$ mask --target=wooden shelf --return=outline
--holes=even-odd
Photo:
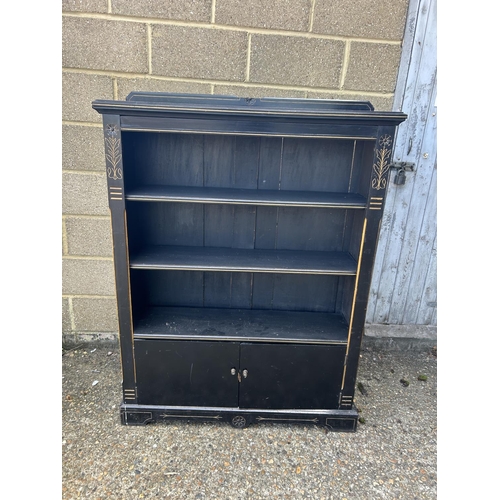
[[[311,207],[362,209],[366,208],[366,198],[358,194],[352,193],[338,193],[311,191],[262,190],[247,189],[177,186],[145,186],[137,187],[127,191],[126,199],[132,201],[153,201],[172,202],[240,204],[275,206]]]
[[[342,315],[330,313],[264,310],[221,309],[178,307],[151,307],[134,325],[134,338],[151,339],[159,338],[199,340],[210,340],[272,342],[289,342],[335,344],[347,344],[348,326]]]
[[[129,265],[133,269],[155,269],[201,271],[263,272],[274,273],[320,274],[333,275],[356,275],[357,262],[346,252],[329,252],[307,251],[248,249],[184,246],[150,246],[131,256]]]

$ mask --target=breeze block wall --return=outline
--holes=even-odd
[[[116,307],[110,219],[107,203],[104,152],[100,115],[91,108],[94,99],[124,99],[132,91],[153,91],[235,95],[246,97],[295,97],[370,100],[377,110],[391,110],[400,60],[408,4],[406,0],[62,0],[62,279],[62,322],[63,342],[69,344],[97,340],[116,340],[118,329]]]

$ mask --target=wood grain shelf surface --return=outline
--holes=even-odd
[[[314,207],[360,209],[366,208],[366,198],[356,193],[333,193],[329,192],[249,189],[202,187],[155,185],[157,186],[140,186],[128,191],[125,199],[132,201],[153,201],[176,202],[203,203],[239,204],[277,206]]]
[[[306,251],[283,250],[244,249],[186,246],[149,246],[130,256],[130,268],[135,269],[154,269],[177,270],[206,271],[257,272],[310,274],[342,275],[356,275],[357,262],[346,252]]]
[[[262,342],[288,342],[338,344],[347,344],[348,326],[342,315],[331,313],[270,310],[194,308],[184,307],[150,307],[134,325],[134,338],[159,338],[201,340],[227,340],[241,341],[248,340]]]

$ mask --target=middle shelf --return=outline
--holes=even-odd
[[[155,245],[142,248],[130,255],[130,269],[154,269],[200,271],[218,271],[309,274],[344,275],[356,275],[357,263],[349,253],[345,252],[251,249],[186,246]]]
[[[141,186],[127,190],[126,198],[130,201],[153,201],[174,202],[238,204],[244,204],[268,206],[332,208],[364,209],[366,205],[366,198],[357,193],[344,193],[309,191],[302,191],[262,189],[249,189],[183,186],[155,185],[157,186]]]

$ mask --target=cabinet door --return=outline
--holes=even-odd
[[[160,340],[135,340],[135,355],[138,403],[146,405],[193,406],[209,406],[232,407],[238,406],[238,377],[230,372],[233,367],[237,373],[239,356],[239,343],[229,342],[178,341]]]
[[[342,380],[345,352],[345,346],[304,345],[296,344],[258,344],[242,343],[240,355],[240,371],[242,375],[239,402],[240,408],[283,409],[337,409]]]

